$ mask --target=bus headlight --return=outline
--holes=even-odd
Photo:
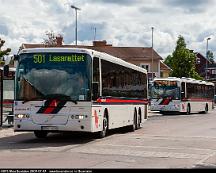
[[[79,115],[79,119],[84,119],[84,115]]]
[[[30,116],[27,114],[19,114],[15,115],[15,117],[21,119],[25,118],[29,118]]]
[[[87,119],[87,115],[71,115],[71,119],[84,119],[86,117]]]

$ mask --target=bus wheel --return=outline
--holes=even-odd
[[[136,130],[137,128],[137,115],[136,111],[134,111],[133,122],[133,123],[130,127],[130,131],[132,131],[132,132]]]
[[[137,121],[137,129],[140,129],[141,127],[141,115],[139,114]]]
[[[104,138],[106,136],[108,128],[108,119],[106,115],[103,117],[103,130],[99,132],[99,138]]]
[[[46,138],[48,133],[47,131],[34,131],[34,135],[38,138]]]
[[[208,104],[206,104],[204,113],[207,114],[208,112]]]
[[[186,114],[189,115],[190,115],[191,111],[190,105],[188,103],[187,108],[187,110]]]

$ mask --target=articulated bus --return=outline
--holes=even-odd
[[[151,104],[150,109],[153,111],[159,111],[163,114],[165,114],[169,112],[177,112],[189,114],[193,112],[198,112],[207,113],[208,111],[213,109],[214,89],[214,84],[210,82],[203,81],[190,78],[183,78],[169,77],[167,78],[155,78],[153,81],[153,85],[151,89]]]
[[[15,81],[15,94],[14,111],[15,115],[14,124],[14,131],[33,131],[37,138],[45,138],[49,132],[73,131],[84,132],[95,132],[101,138],[106,136],[108,130],[121,127],[128,126],[133,131],[141,127],[147,119],[148,106],[147,93],[148,93],[147,74],[146,70],[142,68],[124,61],[116,57],[100,52],[88,49],[68,48],[35,48],[31,49],[22,49],[17,56],[18,62]]]

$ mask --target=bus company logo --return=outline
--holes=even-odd
[[[185,110],[185,106],[186,105],[182,104],[182,110]]]
[[[98,127],[98,122],[99,118],[97,114],[97,111],[95,109],[94,113],[95,121],[95,125],[97,129]]]

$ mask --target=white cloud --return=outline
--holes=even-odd
[[[58,34],[59,33],[63,35],[66,44],[74,43],[75,11],[70,8],[70,4],[80,7],[82,11],[78,11],[78,35],[79,43],[86,43],[90,44],[93,38],[93,27],[97,27],[97,34],[96,38],[103,40],[107,40],[107,42],[116,46],[138,46],[151,47],[151,27],[154,26],[154,47],[162,57],[166,57],[167,55],[172,53],[179,35],[184,36],[188,47],[205,54],[206,38],[211,36],[212,38],[208,48],[216,54],[216,48],[214,43],[215,39],[214,31],[216,30],[216,19],[214,7],[215,2],[211,0],[204,1],[198,0],[185,0],[181,1],[177,0],[163,0],[159,1],[141,0],[132,1],[126,0],[114,1],[96,0],[75,0],[77,1],[61,0],[0,0],[0,37],[6,40],[6,46],[11,47],[15,54],[19,47],[23,43],[41,43],[45,35],[45,31],[53,31]]]

